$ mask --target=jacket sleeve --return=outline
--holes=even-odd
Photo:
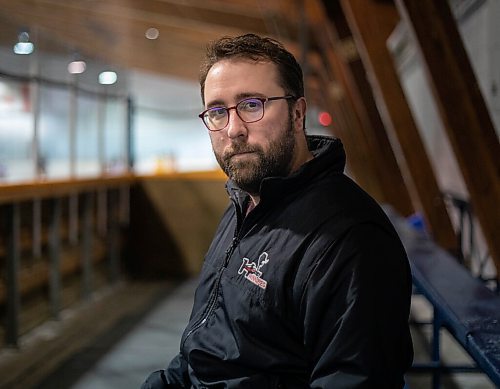
[[[191,385],[188,374],[188,367],[187,363],[180,353],[170,362],[170,363],[167,369],[158,370],[151,373],[141,387],[141,389],[167,389],[171,388],[178,389],[191,387]]]
[[[399,239],[394,233],[375,224],[368,223],[353,227],[327,249],[316,262],[310,273],[302,295],[300,311],[304,325],[304,342],[312,367],[310,382],[311,388],[402,388],[404,384],[404,374],[411,364],[413,357],[413,351],[408,321],[411,293],[411,275],[407,258]]]

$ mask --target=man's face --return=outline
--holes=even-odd
[[[219,164],[225,173],[242,189],[251,194],[258,194],[260,190],[260,184],[263,178],[274,176],[287,176],[294,169],[295,141],[296,129],[289,110],[287,100],[266,101],[264,108],[264,116],[260,121],[252,123],[246,123],[241,120],[234,110],[230,110],[228,125],[222,130],[209,133],[214,153]],[[204,93],[206,108],[217,106],[231,107],[236,105],[243,99],[250,97],[269,97],[286,95],[283,88],[279,86],[276,65],[269,62],[257,62],[241,59],[228,59],[216,63],[209,71],[206,80]]]

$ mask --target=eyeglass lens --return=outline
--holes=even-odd
[[[229,119],[229,109],[235,109],[241,120],[248,123],[259,121],[263,117],[264,111],[264,107],[263,100],[252,98],[243,100],[234,107],[229,108],[223,107],[215,107],[206,111],[206,112],[203,118],[207,126],[211,130],[221,130],[227,126]]]

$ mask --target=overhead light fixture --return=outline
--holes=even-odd
[[[84,61],[78,60],[80,61],[73,61],[69,63],[67,68],[69,73],[72,74],[79,74],[83,73],[86,69],[86,64]]]
[[[158,38],[159,36],[159,30],[156,28],[152,28],[154,27],[147,29],[146,34],[145,32],[145,37],[150,40],[154,40]]]
[[[117,75],[115,72],[111,71],[103,71],[105,72],[101,72],[98,77],[99,83],[105,85],[109,85],[114,84],[117,80]]]
[[[23,55],[27,55],[32,53],[34,51],[34,47],[33,43],[29,41],[29,36],[28,32],[22,31],[18,36],[18,42],[14,45],[13,50],[15,54]]]

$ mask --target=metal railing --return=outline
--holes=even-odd
[[[115,283],[120,277],[121,233],[129,222],[129,190],[134,177],[126,175],[118,177],[59,182],[46,182],[18,185],[0,186],[0,286],[0,313],[3,317],[3,329],[4,345],[14,347],[18,346],[20,335],[30,329],[30,324],[23,322],[25,315],[23,303],[34,296],[45,299],[47,309],[37,313],[36,323],[49,319],[58,319],[61,311],[68,303],[64,297],[64,289],[68,279],[76,279],[79,289],[78,300],[88,300],[99,287]]]

